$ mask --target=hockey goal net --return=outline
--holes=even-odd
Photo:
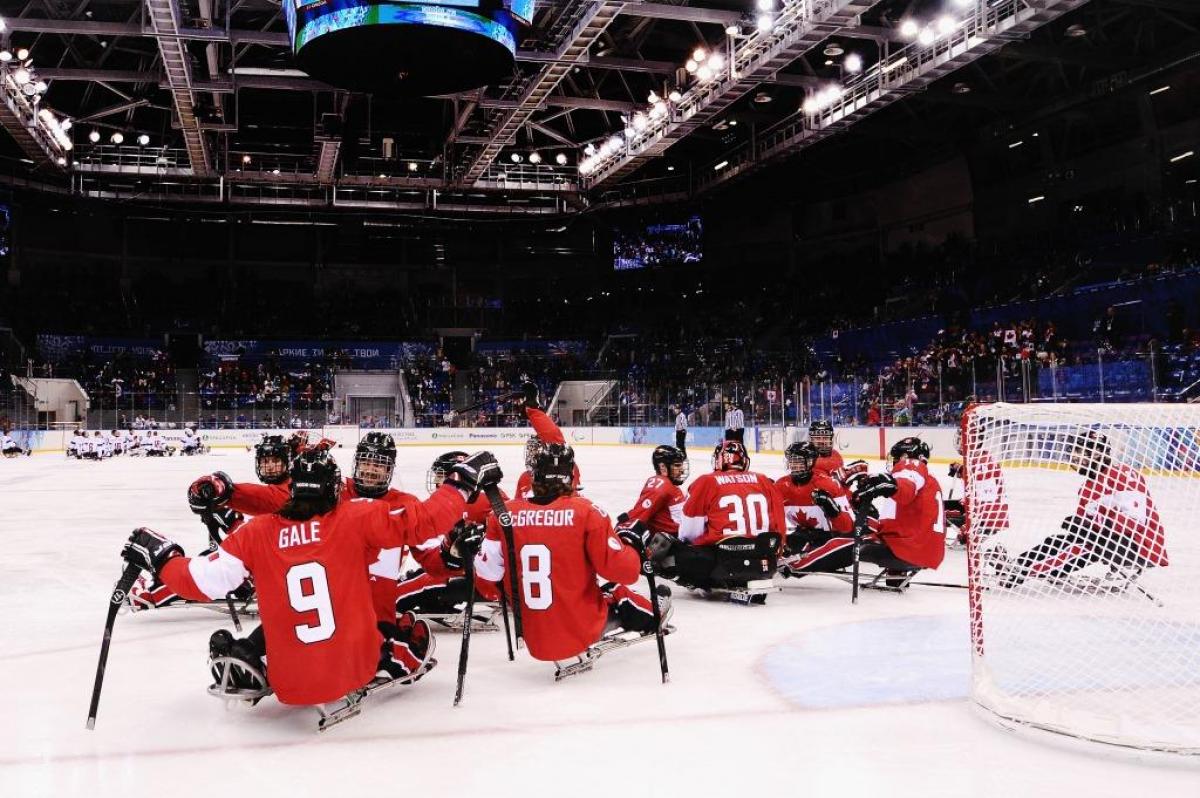
[[[972,407],[964,416],[961,437],[970,541],[968,553],[972,647],[972,699],[987,716],[1011,728],[1035,729],[1128,748],[1200,756],[1200,405],[1009,405],[1002,403]]]

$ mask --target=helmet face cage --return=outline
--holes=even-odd
[[[539,455],[547,445],[538,436],[533,436],[528,439],[525,446],[525,465],[527,470],[533,472]]]
[[[802,483],[811,478],[818,458],[818,453],[815,447],[810,441],[790,444],[785,451],[784,462],[786,468],[795,481]]]
[[[279,484],[287,479],[290,464],[289,449],[281,436],[266,435],[260,443],[255,446],[255,471],[259,480],[265,484]]]
[[[666,445],[662,445],[655,448],[652,454],[652,463],[656,475],[666,478],[676,485],[681,485],[686,481],[690,473],[690,463],[682,451],[675,447]]]
[[[1111,451],[1105,436],[1092,430],[1088,430],[1082,433],[1073,435],[1068,439],[1069,451],[1069,465],[1079,474],[1086,477],[1094,477],[1099,474],[1100,470],[1111,461]]]
[[[743,444],[735,440],[728,440],[717,444],[713,454],[712,465],[714,471],[747,471],[749,466],[749,456]]]
[[[454,465],[468,457],[467,452],[457,451],[452,451],[439,456],[432,464],[426,475],[426,487],[431,494],[441,486],[450,470]]]
[[[368,497],[382,496],[389,489],[393,476],[396,458],[395,442],[387,433],[370,432],[360,441],[356,449],[352,478],[356,491],[361,495]]]
[[[834,430],[832,424],[827,421],[815,421],[810,424],[809,431],[809,441],[814,445],[821,456],[826,456],[832,453],[834,441]]]

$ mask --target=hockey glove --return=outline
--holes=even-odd
[[[527,382],[522,384],[521,389],[525,407],[536,409],[540,409],[539,398],[539,390],[536,384],[532,382]]]
[[[837,504],[832,495],[823,490],[815,489],[811,494],[813,502],[823,513],[827,519],[831,521],[837,518],[842,513],[842,508]]]
[[[643,554],[647,544],[652,535],[650,531],[641,520],[635,521],[625,521],[618,525],[616,529],[617,535],[620,539],[640,554]]]
[[[889,498],[897,492],[897,485],[894,478],[888,474],[879,474],[877,475],[861,476],[856,481],[854,498],[856,504],[869,503],[879,498]]]
[[[498,484],[503,477],[501,469],[493,454],[486,451],[481,451],[454,465],[443,483],[464,491],[467,495],[467,502],[473,501],[480,491]]]
[[[851,461],[838,470],[835,476],[841,484],[846,485],[850,483],[855,477],[868,473],[869,465],[862,459]]]
[[[231,499],[234,491],[234,485],[230,477],[222,471],[199,478],[192,483],[187,492],[188,502],[190,507],[194,513],[200,514],[213,511],[225,504]]]
[[[178,544],[147,528],[143,527],[133,531],[122,549],[122,557],[125,561],[153,574],[157,575],[165,564],[174,557],[183,556],[184,552]]]
[[[485,535],[485,527],[481,524],[464,524],[451,545],[451,552],[460,558],[460,562],[464,562],[468,559],[473,559],[482,546]]]
[[[962,462],[955,462],[950,465],[948,475],[951,478],[963,478],[964,467]]]
[[[456,545],[458,539],[463,536],[468,524],[465,520],[459,520],[446,536],[440,549],[440,554],[444,565],[451,570],[461,570],[465,567],[463,557]]]

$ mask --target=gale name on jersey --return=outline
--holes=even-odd
[[[279,534],[278,548],[282,549],[313,543],[320,542],[319,531],[319,520],[312,521],[281,528]]]

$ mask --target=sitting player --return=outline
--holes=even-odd
[[[1050,535],[1042,542],[1018,556],[1014,563],[1008,560],[1002,547],[994,547],[985,554],[996,569],[1000,587],[1013,587],[1032,577],[1060,579],[1093,563],[1102,563],[1114,571],[1123,570],[1132,578],[1148,567],[1166,567],[1168,563],[1164,531],[1155,505],[1142,475],[1129,466],[1115,462],[1106,436],[1092,429],[1069,436],[1066,444],[1070,453],[1070,465],[1085,480],[1079,490],[1077,508],[1061,523],[1062,533]]]
[[[213,556],[188,559],[178,545],[148,529],[135,529],[122,553],[126,561],[154,574],[176,592],[195,602],[219,598],[253,576],[259,593],[260,630],[239,641],[223,630],[213,634],[209,646],[215,684],[210,693],[255,701],[273,691],[283,704],[322,705],[358,690],[393,681],[412,682],[433,665],[428,627],[408,616],[379,625],[373,608],[366,568],[379,549],[415,545],[451,525],[479,489],[497,482],[501,474],[493,456],[484,451],[457,465],[445,485],[431,497],[401,513],[392,512],[385,503],[369,500],[338,502],[343,485],[339,469],[327,450],[308,450],[291,465],[290,499],[280,511],[248,521],[222,542]]]
[[[158,434],[158,432],[153,430],[148,433],[147,447],[146,456],[160,457],[173,456],[174,452],[174,448],[168,446],[166,439]]]
[[[396,612],[412,611],[426,615],[448,616],[458,614],[459,608],[468,598],[467,581],[463,562],[453,545],[457,537],[464,533],[466,525],[483,526],[492,509],[486,497],[481,494],[468,505],[462,519],[438,538],[432,539],[411,550],[420,566],[418,570],[409,574],[396,585],[392,598]],[[449,451],[436,458],[427,473],[427,487],[431,493],[435,492],[450,474],[454,466],[468,457],[465,451]],[[475,587],[477,596],[484,601],[497,601],[499,597],[497,585],[477,577]],[[508,497],[501,491],[501,498],[507,502]]]
[[[532,497],[532,465],[547,444],[565,445],[565,438],[556,423],[540,407],[537,385],[529,381],[522,386],[523,395],[520,401],[525,414],[536,434],[527,441],[525,451],[525,460],[526,470],[519,476],[515,496],[522,498]],[[581,490],[578,466],[574,466],[573,483],[573,490],[577,492]]]
[[[783,503],[773,481],[764,475],[749,471],[749,456],[743,444],[735,440],[726,440],[716,445],[712,460],[713,472],[699,476],[692,484],[682,512],[677,539],[660,534],[653,538],[648,549],[657,569],[664,577],[675,579],[684,586],[710,591],[745,591],[749,584],[767,582],[773,577],[785,527]],[[756,604],[766,600],[763,593],[752,596]]]
[[[29,455],[31,452],[27,449],[22,448],[10,435],[8,431],[3,431],[0,435],[0,454],[7,458],[17,457],[23,455]]]
[[[608,632],[618,628],[654,637],[653,609],[649,601],[626,586],[639,580],[642,557],[628,542],[641,543],[635,535],[625,542],[615,534],[610,520],[603,510],[574,492],[574,454],[571,447],[561,444],[547,444],[533,463],[532,497],[515,499],[507,504],[512,521],[513,548],[517,562],[524,635],[530,653],[535,659],[555,662],[582,656]],[[465,556],[476,556],[475,566],[478,577],[507,585],[506,569],[510,566],[501,525],[493,513],[488,519],[485,538],[480,539],[471,526],[456,540],[455,551]],[[659,596],[664,624],[670,611],[669,594]]]
[[[73,458],[77,459],[81,458],[81,430],[75,430],[67,441],[66,450],[66,454],[67,458]]]
[[[854,522],[847,493],[843,486],[823,472],[814,470],[819,456],[816,447],[809,441],[790,444],[785,453],[785,464],[789,472],[775,482],[782,498],[787,527],[791,531],[787,536],[787,550],[794,555],[825,543],[831,536],[850,534],[853,530]]]
[[[674,446],[660,445],[653,450],[651,460],[656,474],[647,480],[634,506],[622,516],[632,522],[639,522],[652,533],[660,533],[677,536],[686,496],[680,487],[686,481],[689,471],[689,463],[684,452]]]
[[[205,448],[201,438],[192,428],[188,427],[184,429],[180,445],[180,455],[194,455],[204,453]]]
[[[835,430],[829,420],[814,420],[809,427],[808,442],[814,445],[818,453],[818,459],[814,469],[818,473],[823,473],[845,486],[856,476],[868,472],[868,464],[862,460],[856,460],[846,464],[841,454],[834,448]]]
[[[895,443],[890,451],[891,470],[888,474],[860,475],[854,482],[853,505],[860,509],[878,501],[878,521],[871,524],[874,531],[861,537],[860,560],[881,566],[891,587],[902,587],[917,569],[938,567],[945,555],[945,536],[940,485],[928,472],[927,463],[929,449],[919,438],[909,437]],[[853,536],[835,536],[788,562],[788,574],[794,576],[805,573],[839,571],[852,565],[855,540]]]
[[[1009,527],[1008,506],[1002,470],[991,454],[978,443],[973,443],[971,452],[969,481],[964,460],[950,464],[949,476],[957,481],[962,499],[946,499],[945,504],[945,515],[947,526],[957,528],[954,543],[957,547],[966,547],[973,531],[977,542]],[[964,455],[961,430],[956,430],[954,438],[955,450],[960,456]]]

